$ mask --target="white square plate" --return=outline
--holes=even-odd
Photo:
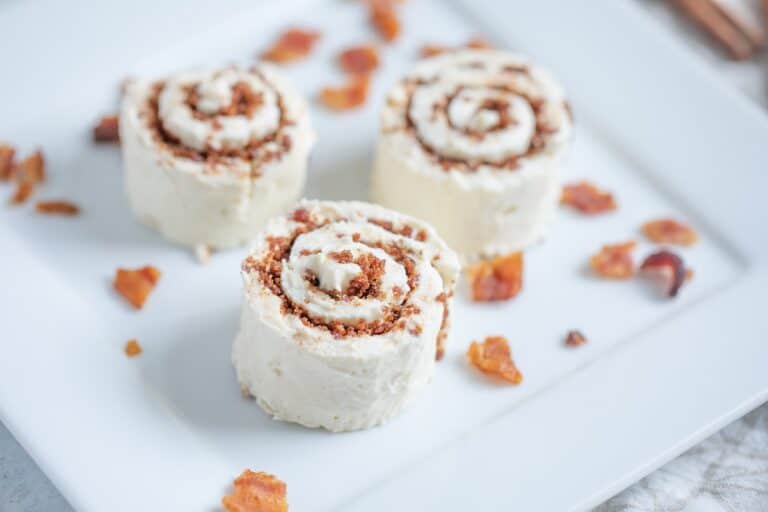
[[[137,8],[89,6],[83,13],[48,2],[10,5],[0,27],[6,41],[0,53],[5,69],[22,71],[0,81],[5,113],[0,118],[0,136],[27,150],[43,145],[52,178],[39,195],[75,199],[85,211],[79,219],[41,218],[25,207],[5,212],[0,222],[3,335],[0,339],[0,416],[77,510],[213,510],[233,477],[246,467],[272,472],[288,482],[292,510],[476,510],[558,510],[581,509],[598,503],[768,397],[768,320],[765,309],[768,206],[768,120],[726,89],[625,2],[417,0],[403,6],[405,33],[396,44],[383,47],[383,67],[376,75],[369,105],[343,116],[315,108],[312,116],[320,138],[311,166],[307,196],[333,199],[364,199],[382,94],[413,64],[422,42],[457,44],[482,33],[501,46],[530,54],[555,71],[568,88],[576,113],[577,141],[565,171],[566,180],[588,178],[615,191],[621,208],[614,214],[589,219],[564,211],[546,243],[527,252],[524,293],[507,304],[476,305],[460,293],[448,352],[429,391],[407,413],[378,429],[335,435],[271,421],[252,402],[241,398],[228,358],[240,301],[239,263],[245,250],[219,254],[205,267],[132,220],[122,196],[119,150],[87,143],[90,121],[115,108],[116,84],[125,73],[154,75],[194,66],[250,61],[287,23],[317,27],[325,34],[316,54],[286,71],[307,95],[344,79],[332,62],[338,49],[373,37],[360,3],[302,0],[252,8],[219,25],[221,14],[180,12],[170,28]],[[662,300],[640,283],[612,283],[590,278],[584,262],[601,244],[639,237],[638,226],[650,217],[667,214],[691,221],[703,236],[698,246],[680,251],[696,274],[675,301]],[[520,387],[493,386],[468,369],[463,355],[470,340],[497,333],[506,334],[526,379]],[[109,288],[114,268],[153,263],[165,274],[143,311],[131,311]],[[572,327],[585,331],[590,343],[576,350],[562,346],[563,334]],[[125,339],[139,338],[146,352],[133,361],[121,354]],[[26,37],[33,16],[47,24],[44,41]],[[87,29],[76,33],[65,30],[76,19]],[[216,26],[197,31],[204,16]],[[652,248],[641,243],[639,256]]]

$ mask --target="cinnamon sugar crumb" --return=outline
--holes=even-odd
[[[467,271],[471,283],[472,295],[472,300],[479,302],[508,300],[517,295],[521,290],[523,274],[523,255],[521,251],[507,255],[498,257],[494,259],[480,262],[469,267]]]
[[[293,27],[287,30],[280,35],[276,42],[261,55],[261,59],[277,63],[285,63],[295,61],[306,57],[312,50],[315,44],[320,39],[320,33],[316,31]]]
[[[39,201],[36,205],[36,209],[38,213],[50,215],[56,215],[73,216],[79,214],[80,210],[78,206],[68,201],[62,200],[52,200],[50,201]]]
[[[352,47],[345,50],[339,55],[339,64],[343,71],[354,74],[367,74],[378,68],[379,64],[379,58],[378,51],[375,46],[371,45],[362,45],[364,46]]]
[[[695,244],[698,239],[698,234],[691,227],[671,218],[660,218],[644,223],[641,229],[645,236],[654,243],[661,243],[674,244],[688,246]]]
[[[367,0],[370,18],[372,24],[382,37],[389,42],[394,41],[399,35],[401,31],[401,25],[395,7],[395,2],[392,0]]]
[[[222,504],[227,512],[288,512],[287,495],[287,488],[286,484],[272,475],[264,472],[255,472],[247,468],[234,482],[234,488],[232,493],[222,498]]]
[[[107,115],[100,119],[93,129],[93,142],[99,142],[115,143],[119,142],[119,121],[117,115]]]
[[[115,289],[131,304],[137,309],[141,309],[160,278],[161,273],[155,266],[145,266],[134,270],[118,268],[115,275],[114,284]]]
[[[523,379],[523,375],[516,366],[511,357],[511,352],[507,340],[502,336],[489,336],[481,343],[473,341],[470,345],[467,354],[470,363],[479,370],[487,375],[498,378],[515,385],[520,384]]]
[[[584,214],[597,214],[615,210],[617,205],[613,196],[611,193],[600,189],[593,184],[587,181],[584,181],[564,186],[561,198],[561,203],[572,207]]]
[[[363,105],[366,101],[370,83],[370,78],[366,75],[353,75],[349,81],[344,86],[338,87],[327,87],[323,89],[320,94],[320,101],[330,109],[340,111],[353,109]]]
[[[139,343],[136,339],[132,339],[127,341],[124,348],[124,352],[127,357],[136,357],[142,353],[142,348]]]
[[[626,279],[632,277],[635,273],[635,268],[632,253],[636,245],[636,241],[629,241],[624,243],[604,245],[599,252],[591,257],[590,262],[590,266],[599,276],[610,279]]]

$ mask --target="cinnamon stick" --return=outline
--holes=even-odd
[[[671,0],[684,14],[698,25],[727,51],[731,57],[737,60],[744,60],[749,58],[765,43],[765,32],[756,25],[752,25],[734,12],[720,0]],[[768,0],[763,0],[767,4]]]

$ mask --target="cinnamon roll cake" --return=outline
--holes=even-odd
[[[378,206],[359,202],[302,201],[292,213],[271,220],[243,264],[244,292],[240,329],[233,346],[233,362],[243,391],[255,397],[259,405],[274,418],[333,431],[345,431],[373,427],[398,414],[429,383],[450,327],[450,308],[459,267],[457,257],[427,224]]]
[[[218,249],[228,248],[248,242],[264,225],[267,218],[285,211],[298,199],[303,189],[309,153],[315,141],[306,102],[291,85],[268,65],[246,69],[234,67],[210,71],[182,73],[157,81],[134,81],[128,85],[120,116],[120,133],[125,171],[125,185],[130,205],[139,220],[157,230],[172,241],[189,246],[203,245]]]
[[[556,210],[560,194],[559,165],[571,139],[572,120],[563,90],[548,73],[524,58],[496,50],[463,50],[443,54],[423,60],[389,92],[381,117],[380,133],[372,177],[372,199],[382,205],[428,221],[466,263],[524,249],[542,238]]]

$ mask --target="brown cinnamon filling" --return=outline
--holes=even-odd
[[[186,94],[186,98],[185,102],[191,110],[193,115],[196,119],[203,120],[211,119],[220,116],[234,116],[239,115],[251,118],[256,110],[263,104],[263,95],[253,91],[248,83],[240,81],[232,85],[232,101],[227,105],[221,108],[216,113],[207,113],[199,110],[198,106],[199,102],[198,84],[191,84],[185,87]]]
[[[251,139],[244,147],[230,147],[214,148],[208,145],[202,151],[185,146],[176,136],[166,130],[159,113],[158,101],[166,83],[160,80],[153,85],[141,114],[156,144],[176,157],[209,164],[211,169],[215,169],[217,164],[231,164],[238,160],[254,162],[252,176],[259,176],[259,167],[272,161],[281,159],[286,152],[290,151],[292,144],[291,136],[286,133],[286,128],[295,123],[286,116],[286,109],[282,96],[276,90],[277,103],[280,114],[277,129],[266,137]],[[243,115],[249,118],[263,103],[262,95],[254,92],[246,82],[238,82],[232,87],[233,101],[213,116],[197,110],[198,98],[195,85],[190,85],[187,90],[187,103],[197,119],[208,120],[214,130],[222,128],[218,116],[226,116]],[[259,75],[264,82],[270,85],[263,76]]]
[[[247,258],[243,265],[244,272],[256,272],[264,285],[281,300],[281,309],[283,314],[291,314],[297,316],[303,324],[328,331],[338,338],[353,336],[384,334],[396,328],[400,329],[405,327],[405,318],[420,312],[418,307],[408,302],[418,283],[415,264],[405,249],[396,243],[362,242],[370,247],[382,249],[403,267],[408,278],[409,292],[404,295],[399,303],[388,307],[383,313],[382,317],[372,322],[359,319],[353,324],[311,316],[303,306],[292,301],[283,291],[281,277],[283,262],[288,259],[294,243],[299,236],[323,225],[307,222],[295,229],[288,237],[268,237],[269,250],[262,259]],[[366,297],[378,288],[377,282],[383,273],[383,261],[370,255],[373,260],[367,258],[358,263],[363,269],[360,280],[355,284],[351,283],[344,292],[354,296]],[[348,251],[341,251],[338,257],[346,261]]]
[[[481,166],[512,170],[518,168],[521,159],[533,156],[545,148],[552,134],[557,132],[558,128],[549,125],[544,117],[544,100],[519,90],[511,85],[493,85],[488,87],[503,93],[510,93],[524,99],[530,106],[534,113],[536,120],[535,131],[525,152],[511,156],[501,162],[497,162],[481,159],[468,161],[459,157],[444,156],[423,139],[411,115],[411,110],[414,93],[419,86],[426,85],[432,81],[414,80],[406,85],[408,97],[406,108],[405,130],[417,141],[425,153],[446,171],[453,169],[466,172],[475,172]],[[495,125],[483,131],[455,127],[448,115],[448,108],[465,87],[460,86],[442,102],[438,102],[433,105],[433,114],[435,118],[443,116],[450,127],[476,139],[481,140],[487,133],[502,130],[516,122],[508,112],[509,102],[500,98],[489,98],[478,108],[497,111],[500,119]],[[529,75],[529,69],[524,66],[506,66],[502,71]],[[472,62],[472,68],[484,68],[484,64],[480,62]]]

